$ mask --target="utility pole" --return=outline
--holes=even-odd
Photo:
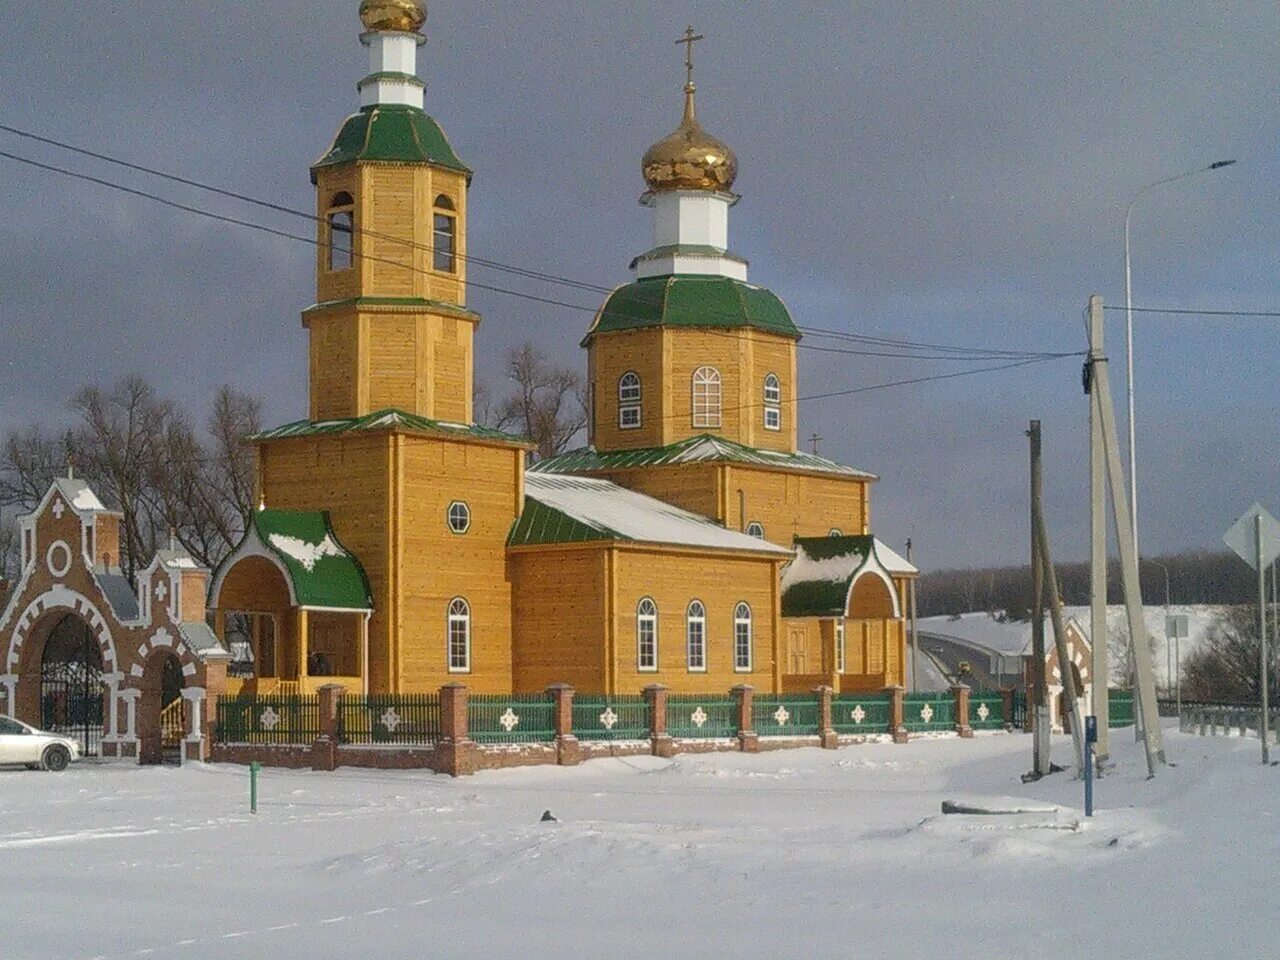
[[[1051,719],[1048,703],[1044,631],[1043,589],[1044,568],[1041,560],[1040,528],[1037,521],[1040,511],[1042,491],[1041,446],[1041,425],[1039,420],[1032,420],[1027,434],[1030,439],[1031,564],[1032,581],[1032,681],[1034,688],[1034,701],[1027,704],[1033,715],[1033,779],[1051,773],[1050,752]]]
[[[1097,719],[1096,763],[1100,774],[1109,758],[1109,680],[1110,674],[1107,617],[1107,553],[1106,530],[1105,456],[1099,408],[1092,402],[1094,364],[1100,360],[1105,362],[1103,347],[1105,326],[1101,298],[1094,295],[1089,301],[1089,358],[1086,377],[1086,393],[1090,398],[1090,505],[1091,539],[1090,594],[1090,632],[1092,652],[1092,712]]]
[[[916,582],[919,577],[913,577],[908,584],[909,591],[911,644],[912,658],[911,692],[919,692],[918,677],[919,647],[918,641],[917,622]],[[913,542],[909,537],[906,542],[907,562],[912,564]]]
[[[1071,715],[1071,731],[1076,755],[1078,776],[1083,776],[1085,760],[1083,722],[1078,700],[1079,692],[1076,688],[1061,609],[1061,599],[1051,552],[1049,535],[1040,501],[1035,518],[1039,548],[1039,557],[1042,570],[1042,580],[1047,582],[1050,593],[1050,610],[1063,697]]]
[[[1092,402],[1097,408],[1102,429],[1112,511],[1120,557],[1128,626],[1136,677],[1135,693],[1144,731],[1143,739],[1149,776],[1153,778],[1158,767],[1166,762],[1158,717],[1151,652],[1144,620],[1134,533],[1126,493],[1106,357],[1104,355],[1091,361]],[[1101,298],[1091,297],[1091,305],[1096,298],[1101,310]]]

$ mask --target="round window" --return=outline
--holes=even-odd
[[[465,502],[455,501],[449,505],[447,518],[449,527],[454,533],[461,534],[466,533],[470,526],[471,518],[469,506]]]
[[[70,569],[72,557],[70,548],[64,541],[58,540],[51,544],[46,555],[46,560],[49,571],[55,577],[63,577]]]

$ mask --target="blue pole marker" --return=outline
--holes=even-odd
[[[1094,810],[1093,801],[1094,757],[1094,746],[1097,741],[1097,717],[1093,715],[1085,716],[1085,766],[1084,773],[1085,795],[1085,811],[1086,817],[1092,817]]]

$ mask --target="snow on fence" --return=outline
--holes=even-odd
[[[1261,708],[1259,704],[1212,705],[1185,705],[1179,717],[1179,726],[1181,731],[1198,735],[1256,737],[1261,725]],[[1275,732],[1276,742],[1280,744],[1280,710],[1269,711],[1270,720],[1269,727]]]

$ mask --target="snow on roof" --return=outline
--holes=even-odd
[[[62,477],[55,480],[55,485],[68,502],[71,507],[78,511],[85,512],[97,512],[106,510],[105,506],[84,480]]]
[[[338,545],[331,536],[327,535],[318,543],[311,543],[298,538],[282,534],[272,533],[268,537],[271,546],[287,555],[296,561],[308,572],[313,571],[318,561],[326,557],[345,557],[349,554]]]
[[[599,532],[602,539],[618,539],[790,555],[790,550],[728,529],[702,516],[602,479],[530,472],[526,476],[526,497],[563,514],[575,521]],[[536,542],[536,538],[525,537],[516,542]]]
[[[875,542],[875,551],[883,566],[892,574],[906,575],[919,573],[919,569],[912,564],[877,538]]]
[[[919,631],[977,644],[1000,654],[1019,655],[1029,652],[1031,639],[1031,621],[1011,621],[1002,623],[987,612],[964,613],[957,620],[947,615],[923,618],[918,621]],[[1222,608],[1210,605],[1173,605],[1168,612],[1187,616],[1189,638],[1181,645],[1184,658],[1202,641]],[[1144,620],[1149,634],[1161,643],[1165,636],[1165,608],[1161,605],[1146,605],[1144,609]],[[1090,638],[1090,607],[1081,605],[1063,606],[1064,619],[1073,620],[1086,638]],[[1121,603],[1107,606],[1108,632],[1112,634],[1127,633],[1125,608]]]

